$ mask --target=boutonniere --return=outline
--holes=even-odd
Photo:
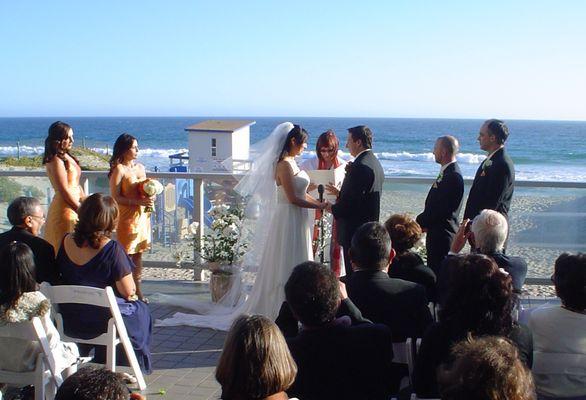
[[[486,159],[483,163],[482,169],[485,170],[491,166],[492,164],[492,160],[490,159]]]
[[[346,173],[348,173],[352,170],[353,164],[353,162],[347,162],[345,169]]]
[[[443,176],[443,171],[441,171],[438,175],[438,177],[436,179],[436,183],[439,183],[437,184],[441,183],[442,180],[444,175]]]

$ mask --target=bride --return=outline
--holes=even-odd
[[[253,165],[234,189],[242,195],[249,198],[247,209],[247,215],[253,207],[260,211],[255,224],[251,254],[247,258],[258,267],[255,281],[251,291],[245,301],[234,308],[211,308],[191,302],[175,301],[165,296],[159,296],[163,301],[185,307],[191,308],[204,315],[193,315],[177,313],[171,318],[158,322],[157,326],[188,325],[228,330],[232,321],[240,314],[261,314],[275,320],[284,299],[284,286],[291,272],[296,265],[308,260],[313,260],[312,237],[309,209],[325,209],[328,203],[318,201],[306,193],[310,182],[308,174],[299,168],[295,159],[307,146],[307,133],[301,126],[286,122],[277,126],[268,137],[254,146],[251,156]]]

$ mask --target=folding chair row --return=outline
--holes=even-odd
[[[138,385],[141,390],[146,389],[146,383],[124,324],[113,290],[109,286],[103,289],[86,286],[67,285],[53,286],[44,282],[41,286],[41,290],[53,305],[57,328],[63,340],[82,344],[101,345],[106,347],[106,368],[112,371],[116,371],[116,347],[121,344],[129,361],[133,373],[137,379]],[[67,335],[63,326],[63,317],[59,311],[59,304],[82,304],[109,308],[111,316],[108,322],[107,331],[91,339],[82,339]]]

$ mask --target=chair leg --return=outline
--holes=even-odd
[[[116,346],[114,342],[114,338],[111,343],[107,346],[106,353],[106,366],[110,371],[115,372],[116,370]]]

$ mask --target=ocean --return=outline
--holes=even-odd
[[[257,122],[251,128],[251,142],[255,142],[267,136],[277,124],[288,120],[301,125],[310,133],[308,150],[302,157],[309,157],[315,154],[315,142],[320,133],[332,128],[340,138],[342,158],[351,158],[344,147],[348,128],[357,125],[368,125],[374,133],[374,151],[380,160],[388,176],[432,177],[437,175],[439,167],[434,161],[432,151],[435,140],[439,135],[452,134],[460,140],[461,149],[458,159],[465,177],[473,177],[478,166],[485,156],[478,146],[477,135],[483,120],[461,119],[352,118],[239,117],[229,119],[249,119]],[[224,119],[220,117],[74,117],[44,118],[0,118],[0,156],[15,156],[19,142],[21,155],[34,155],[42,153],[44,140],[49,125],[58,118],[73,126],[76,146],[84,145],[102,152],[110,151],[115,140],[120,133],[127,132],[138,138],[140,150],[139,159],[150,171],[156,167],[164,171],[169,165],[168,155],[187,150],[188,135],[183,128],[207,119]],[[517,180],[586,182],[586,122],[560,121],[538,121],[512,120],[507,122],[510,132],[507,148],[515,164]]]

